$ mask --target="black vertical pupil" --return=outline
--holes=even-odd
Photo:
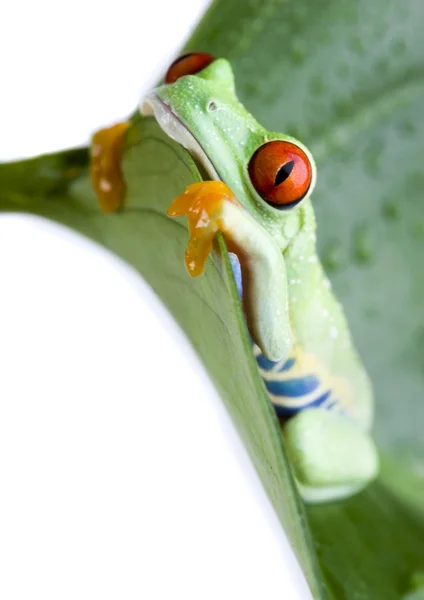
[[[291,174],[294,167],[294,162],[293,160],[286,163],[282,166],[280,168],[276,175],[275,179],[274,184],[275,187],[287,180],[287,179]]]

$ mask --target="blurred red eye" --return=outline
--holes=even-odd
[[[183,76],[195,74],[207,67],[212,62],[216,59],[213,56],[207,53],[196,52],[194,53],[188,53],[181,56],[172,63],[167,72],[165,78],[165,83],[169,84],[174,82]]]
[[[266,201],[277,208],[291,208],[301,201],[307,193],[310,187],[312,179],[312,170],[310,162],[305,153],[297,146],[290,142],[276,140],[264,144],[255,152],[250,161],[248,169],[251,181],[258,194]]]

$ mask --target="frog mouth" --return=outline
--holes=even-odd
[[[172,139],[184,147],[189,153],[193,159],[203,179],[210,179],[218,181],[222,180],[206,153],[198,141],[173,111],[170,105],[161,100],[155,92],[151,92],[144,97],[140,109],[140,113],[144,116],[154,116],[162,130]]]

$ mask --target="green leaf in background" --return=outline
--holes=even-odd
[[[153,121],[134,118],[128,136],[124,164],[129,196],[123,213],[106,216],[99,213],[87,176],[87,151],[77,150],[0,167],[0,209],[32,212],[71,226],[119,254],[142,273],[184,328],[202,358],[239,429],[260,476],[295,549],[315,597],[384,600],[420,597],[414,583],[424,568],[424,386],[424,272],[422,265],[424,241],[424,121],[421,114],[424,101],[424,4],[419,0],[394,3],[389,0],[299,0],[295,3],[275,0],[250,1],[220,0],[213,5],[187,46],[229,58],[234,66],[239,97],[266,128],[296,135],[312,149],[318,162],[318,185],[313,200],[317,212],[319,250],[336,292],[344,305],[355,340],[375,385],[377,404],[375,434],[382,456],[381,478],[358,496],[343,502],[307,507],[306,512],[294,488],[284,454],[277,422],[257,374],[223,242],[219,240],[223,265],[209,261],[205,274],[193,282],[186,273],[182,261],[187,238],[184,221],[170,221],[164,214],[171,199],[199,176],[188,155],[161,132]]]

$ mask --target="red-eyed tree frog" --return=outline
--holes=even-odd
[[[342,308],[334,296],[316,252],[316,226],[311,197],[316,181],[316,168],[312,154],[301,142],[287,135],[269,131],[262,127],[237,99],[233,71],[228,61],[205,53],[190,53],[179,58],[169,67],[164,83],[146,95],[141,104],[141,115],[153,115],[166,134],[186,148],[207,180],[192,184],[170,204],[169,217],[187,215],[189,235],[185,261],[189,275],[199,276],[212,249],[215,233],[222,232],[232,256],[233,268],[260,373],[280,419],[284,443],[301,496],[308,502],[322,502],[350,496],[365,487],[378,473],[378,454],[370,433],[373,415],[373,396],[369,379],[354,347]],[[110,212],[118,208],[124,196],[124,185],[118,159],[127,125],[121,124],[94,134],[92,148],[92,180],[104,211]]]

